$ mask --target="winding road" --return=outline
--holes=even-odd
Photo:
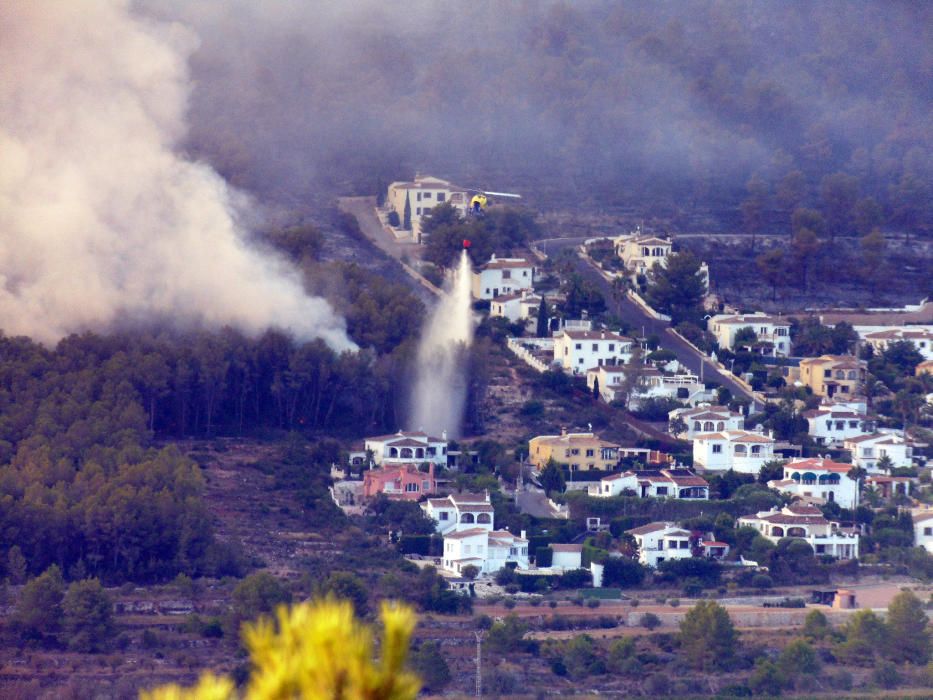
[[[617,293],[601,271],[587,259],[576,253],[578,248],[588,238],[552,238],[537,241],[536,245],[541,252],[550,257],[556,255],[569,248],[575,250],[571,260],[577,272],[587,280],[593,283],[605,296],[608,310],[636,331],[640,331],[643,337],[654,335],[659,338],[661,347],[674,353],[680,363],[709,383],[725,387],[736,397],[746,398],[753,403],[753,408],[762,406],[760,400],[740,383],[721,371],[707,358],[671,330],[670,323],[650,316],[637,304],[628,298]]]

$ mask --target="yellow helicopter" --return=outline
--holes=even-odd
[[[493,203],[491,197],[502,198],[521,199],[521,195],[513,193],[509,193],[488,191],[471,189],[467,191],[474,193],[470,201],[469,213],[473,215],[482,216],[486,211],[488,206]]]

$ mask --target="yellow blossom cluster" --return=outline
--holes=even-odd
[[[207,673],[191,689],[170,685],[141,693],[141,700],[262,700],[414,700],[419,690],[421,681],[404,666],[416,617],[409,607],[384,602],[381,610],[382,632],[378,661],[374,660],[374,641],[372,629],[355,618],[351,602],[328,599],[278,609],[276,622],[265,618],[245,627],[244,636],[253,667],[244,692],[241,696],[231,679]]]

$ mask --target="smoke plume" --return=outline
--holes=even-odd
[[[324,300],[305,296],[296,275],[279,262],[254,251],[244,242],[236,211],[246,203],[208,166],[181,155],[178,146],[186,137],[186,112],[191,85],[186,61],[197,46],[197,37],[182,25],[137,17],[125,0],[52,1],[9,0],[0,6],[0,325],[6,334],[27,334],[49,343],[72,331],[105,327],[122,319],[165,317],[213,326],[229,323],[253,333],[271,325],[287,328],[303,339],[319,337],[338,350],[351,347],[342,322]]]

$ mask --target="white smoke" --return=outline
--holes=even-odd
[[[458,267],[423,329],[417,356],[417,375],[411,399],[411,427],[436,436],[445,431],[452,437],[459,437],[467,392],[466,352],[473,340],[473,321],[471,311],[471,267],[468,255],[464,249]]]
[[[49,343],[70,332],[105,327],[120,318],[169,317],[216,326],[228,323],[254,333],[272,325],[289,329],[302,339],[320,337],[337,350],[352,347],[342,321],[324,300],[305,296],[295,272],[245,245],[234,212],[239,198],[209,166],[186,159],[177,149],[185,134],[187,101],[191,87],[186,63],[198,40],[183,26],[144,20],[134,15],[126,0],[6,0],[0,4],[0,327],[6,335],[26,334]]]

